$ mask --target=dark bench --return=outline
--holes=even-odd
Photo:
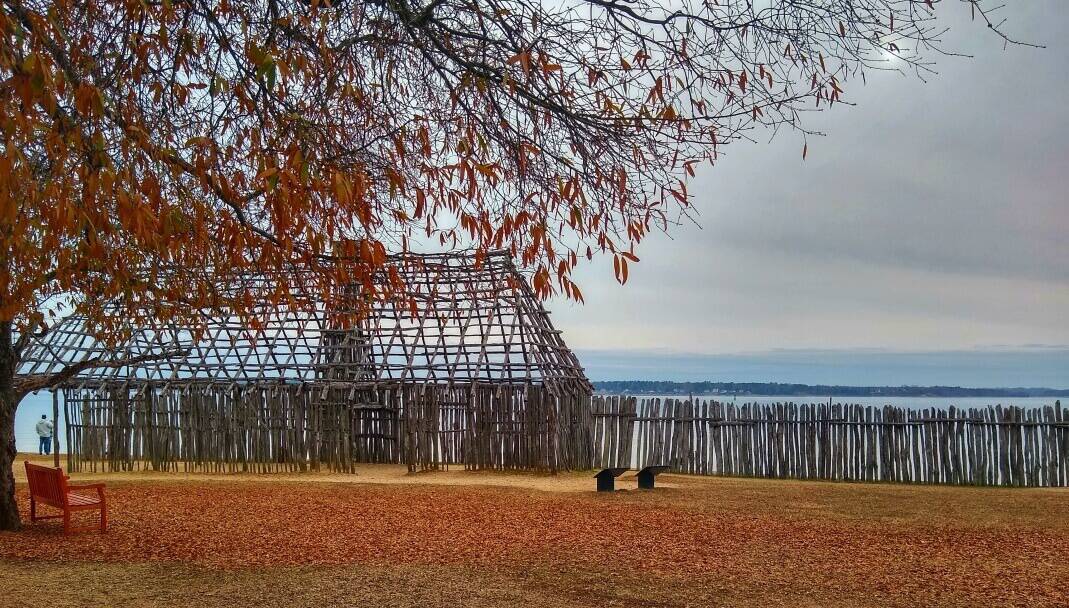
[[[30,495],[30,510],[31,522],[48,519],[63,519],[64,533],[92,530],[97,526],[71,528],[71,516],[74,511],[99,511],[99,532],[107,532],[107,514],[103,483],[95,484],[73,485],[68,484],[69,479],[60,468],[45,467],[25,462]],[[41,516],[37,514],[38,504],[44,504],[62,511],[61,515]],[[95,490],[95,494],[83,492],[87,490]]]
[[[655,485],[655,477],[661,473],[669,470],[669,466],[663,465],[651,465],[645,467],[638,472],[638,487],[641,489],[654,489]]]
[[[628,470],[626,467],[621,467],[617,468],[605,468],[594,476],[597,480],[597,492],[612,492],[615,488],[614,483],[616,478]]]

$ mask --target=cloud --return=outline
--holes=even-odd
[[[609,261],[583,268],[578,277],[589,304],[585,308],[554,301],[555,320],[572,346],[589,349],[668,348],[706,354],[784,348],[843,349],[874,347],[904,351],[959,350],[996,344],[1069,344],[1069,131],[1064,99],[1069,98],[1069,46],[1062,43],[1069,17],[1054,0],[1007,5],[1008,26],[1019,37],[1051,45],[1047,49],[1003,48],[984,28],[968,22],[968,13],[950,5],[939,9],[953,18],[946,46],[976,55],[973,59],[945,57],[938,66],[941,73],[926,83],[894,74],[867,74],[867,84],[847,86],[847,99],[859,105],[813,115],[809,125],[828,134],[809,141],[809,159],[801,161],[801,137],[784,132],[770,143],[734,143],[717,166],[701,170],[692,189],[703,229],[687,226],[642,244],[627,287],[615,286]]]

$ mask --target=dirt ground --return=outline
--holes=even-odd
[[[0,606],[23,606],[42,595],[60,606],[110,605],[149,606],[534,606],[1069,606],[1069,490],[987,489],[661,476],[659,490],[596,494],[588,473],[552,476],[454,471],[407,475],[402,466],[362,466],[356,475],[222,475],[127,473],[73,476],[76,482],[103,479],[108,485],[110,532],[63,537],[55,523],[30,524],[21,533],[0,533]],[[634,489],[633,475],[619,485]]]
[[[284,482],[358,483],[365,484],[446,485],[518,487],[551,492],[588,492],[591,487],[591,474],[587,472],[560,473],[555,475],[543,474],[479,471],[467,471],[461,466],[431,473],[409,474],[404,465],[362,465],[356,465],[356,473],[335,473],[327,471],[297,473],[281,472],[264,474],[187,472],[155,472],[147,469],[125,472],[84,471],[71,476],[79,482],[155,481],[162,482],[192,481],[263,482],[275,483]],[[54,466],[53,458],[31,454],[19,454],[13,471],[17,482],[25,481],[24,461],[45,466]],[[617,487],[623,489],[637,489],[636,472],[632,471],[618,479]],[[61,467],[66,467],[65,457],[61,457]]]

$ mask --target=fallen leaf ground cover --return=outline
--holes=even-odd
[[[110,533],[62,537],[56,524],[36,524],[17,534],[0,534],[0,557],[5,572],[33,569],[41,580],[68,579],[89,568],[122,578],[128,569],[148,569],[142,598],[132,604],[154,605],[153,595],[174,586],[172,597],[183,597],[200,576],[206,589],[222,575],[239,587],[299,579],[301,588],[318,589],[325,606],[367,593],[366,601],[405,605],[390,598],[407,587],[440,584],[460,599],[447,605],[633,605],[820,605],[1069,606],[1069,492],[1054,490],[997,490],[666,477],[669,487],[653,492],[584,493],[544,491],[523,487],[522,477],[502,477],[501,486],[419,484],[418,477],[406,485],[285,481],[124,481],[109,483]],[[3,585],[30,594],[26,576],[0,574]],[[267,605],[304,604],[285,593],[260,593]],[[366,589],[353,583],[362,573],[379,582]],[[421,591],[422,605],[436,604]]]

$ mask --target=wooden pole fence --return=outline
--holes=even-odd
[[[1069,486],[1069,412],[1059,404],[1035,408],[1005,406],[913,409],[832,403],[735,404],[703,399],[643,398],[562,393],[537,384],[408,384],[355,391],[339,388],[309,390],[298,384],[170,389],[102,387],[63,390],[69,470],[259,472],[322,470],[353,472],[357,463],[405,463],[411,471],[443,469],[453,465],[473,469],[557,471],[666,464],[673,472],[701,475],[963,485],[1049,487]]]

